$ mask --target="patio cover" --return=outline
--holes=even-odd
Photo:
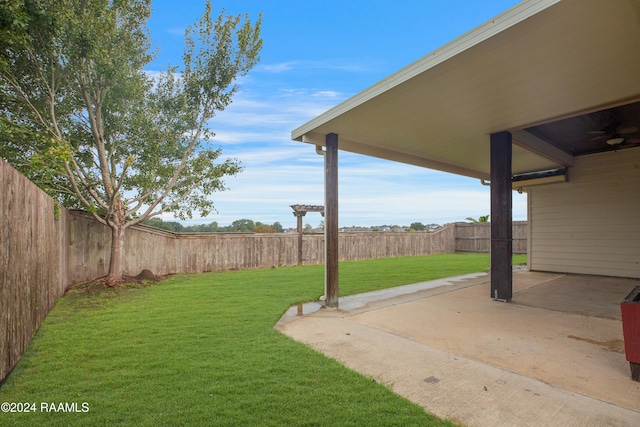
[[[335,132],[339,137],[339,149],[486,180],[490,175],[490,135],[502,131],[513,132],[513,175],[573,165],[573,155],[522,130],[533,126],[640,101],[640,0],[527,0],[376,84],[292,131],[292,139],[320,146],[325,146],[325,135]]]
[[[593,131],[602,133],[602,115],[618,108],[614,118],[633,116],[640,100],[640,0],[526,0],[507,11],[292,131],[292,139],[316,145],[316,151],[325,155],[325,291],[327,306],[338,307],[337,250],[338,245],[337,166],[338,149],[492,181],[491,190],[492,241],[491,248],[492,299],[504,301],[511,300],[511,189],[518,175],[550,171],[574,165],[574,156],[586,153],[571,148],[593,145]],[[603,138],[595,152],[615,149]],[[516,187],[531,185],[518,182]],[[618,126],[610,123],[616,133]]]

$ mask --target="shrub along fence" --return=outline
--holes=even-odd
[[[70,284],[96,279],[108,273],[111,237],[110,229],[83,213],[56,208],[53,200],[4,161],[0,161],[0,243],[1,247],[0,274],[0,381],[4,378],[15,365],[48,312]],[[125,274],[133,276],[148,268],[156,275],[298,265],[298,234],[260,234],[174,233],[145,226],[134,226],[127,231],[125,246]],[[457,252],[489,252],[490,228],[487,224],[449,224],[434,233],[341,233],[339,239],[339,260],[344,261]],[[317,264],[324,262],[324,236],[319,234],[303,235],[303,264]],[[514,253],[526,253],[526,223],[514,223]]]

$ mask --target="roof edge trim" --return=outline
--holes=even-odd
[[[548,8],[562,0],[525,0],[441,47],[387,77],[379,82],[346,100],[292,131],[290,139],[301,141],[304,134],[309,132],[348,111],[390,89],[402,83],[476,45]]]

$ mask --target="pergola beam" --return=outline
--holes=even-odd
[[[294,215],[297,219],[298,246],[298,266],[302,266],[303,262],[303,231],[302,218],[306,215],[306,211],[294,211]]]
[[[303,232],[302,219],[306,214],[308,212],[319,212],[324,217],[324,206],[312,205],[289,205],[294,210],[293,214],[297,219],[298,246],[298,266],[303,266]]]

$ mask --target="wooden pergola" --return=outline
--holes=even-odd
[[[289,205],[294,210],[293,214],[297,219],[298,245],[298,264],[300,267],[303,263],[303,232],[302,219],[306,214],[308,212],[319,212],[324,218],[324,206],[318,205]]]

